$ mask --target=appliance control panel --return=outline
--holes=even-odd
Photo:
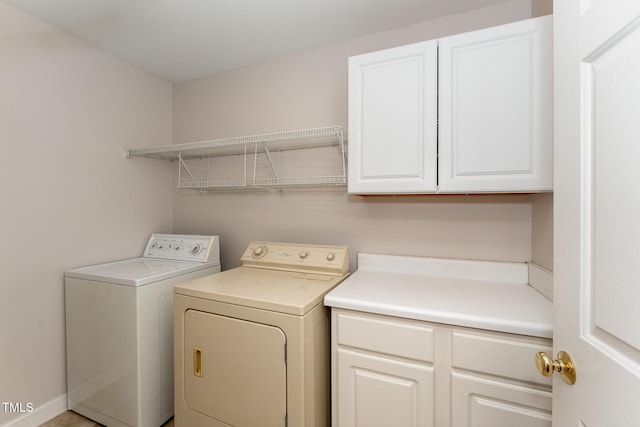
[[[256,241],[251,241],[241,258],[243,266],[296,272],[323,274],[341,276],[348,273],[349,263],[348,247],[344,246],[313,245]]]
[[[219,261],[219,236],[165,234],[152,234],[148,242],[144,251],[143,257],[149,258],[186,261],[203,262]]]

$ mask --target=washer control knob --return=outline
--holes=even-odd
[[[200,244],[196,244],[196,245],[192,247],[191,252],[192,255],[196,255],[200,253],[202,250],[202,245]]]
[[[299,257],[302,259],[305,259],[311,254],[307,251],[303,251],[299,253]]]
[[[331,262],[332,261],[335,259],[335,254],[333,253],[329,253],[331,254],[328,254],[326,258],[327,258],[327,260]]]
[[[252,257],[255,259],[259,259],[263,257],[267,254],[268,250],[269,249],[265,246],[260,246],[256,248],[255,248],[252,253]]]

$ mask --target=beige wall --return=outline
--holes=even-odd
[[[32,402],[37,413],[54,411],[54,416],[66,407],[65,349],[63,272],[67,268],[140,255],[151,232],[171,231],[171,185],[170,166],[151,161],[126,159],[123,155],[123,147],[171,143],[171,85],[118,60],[99,50],[0,2],[0,136],[2,143],[0,234],[2,241],[0,252],[1,289],[0,306],[0,402]],[[0,426],[21,415],[7,413],[0,406]],[[33,418],[18,425],[37,425],[37,419]]]
[[[533,17],[548,15],[553,13],[553,0],[531,0],[532,6],[532,15]]]
[[[224,72],[174,85],[173,132],[173,142],[177,143],[208,139],[239,136],[286,130],[335,125],[347,126],[347,60],[348,56],[387,48],[529,18],[532,12],[530,0],[512,0],[501,4],[467,13],[443,18],[326,46],[278,59]]]
[[[349,196],[343,191],[293,191],[283,193],[208,193],[203,195],[175,190],[174,195],[174,231],[180,232],[221,234],[223,269],[236,266],[242,251],[251,239],[349,245],[354,269],[356,252],[364,251],[446,257],[520,261],[531,261],[531,199],[526,195],[488,196],[455,196],[369,197]],[[173,111],[173,141],[181,142],[332,125],[347,126],[347,56],[524,19],[532,17],[531,1],[514,0],[494,6],[340,43],[175,85]]]
[[[553,270],[553,193],[532,196],[532,257],[531,261],[552,272]],[[553,0],[532,0],[532,16],[541,16],[553,13]]]
[[[553,272],[553,194],[532,195],[532,261],[537,264]]]

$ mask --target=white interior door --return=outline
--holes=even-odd
[[[573,355],[578,379],[574,385],[567,385],[558,377],[554,379],[553,422],[555,426],[640,426],[640,0],[563,0],[554,2],[555,69],[555,180],[554,351],[564,350]]]

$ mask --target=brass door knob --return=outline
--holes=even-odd
[[[575,365],[570,355],[563,351],[559,351],[557,360],[553,360],[551,356],[544,352],[537,352],[535,359],[537,369],[540,374],[547,377],[552,375],[555,372],[559,372],[564,382],[571,385],[575,383],[576,379]]]

